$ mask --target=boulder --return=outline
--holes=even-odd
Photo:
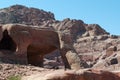
[[[83,67],[82,66],[80,63],[81,63],[80,59],[76,53],[74,53],[76,52],[71,50],[67,52],[66,55],[67,58],[70,65],[71,65],[71,69],[73,69],[77,70]]]
[[[73,46],[73,40],[71,34],[67,33],[59,33],[60,45],[61,53],[64,53],[66,55],[64,56],[65,55],[61,56],[66,58],[63,59],[67,58],[68,59],[63,61],[67,61],[63,64],[70,64],[70,66],[67,66],[71,69],[76,69],[76,70],[81,68],[80,64],[80,60],[78,55]]]
[[[110,46],[106,51],[106,57],[108,57],[112,55],[116,50],[117,52],[117,47],[115,46]]]

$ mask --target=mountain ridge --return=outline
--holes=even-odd
[[[106,74],[113,80],[113,77],[115,74],[115,72],[113,76],[109,72],[110,71],[119,71],[120,69],[120,54],[119,56],[120,50],[120,37],[115,35],[110,35],[110,33],[108,32],[99,25],[97,24],[88,24],[81,20],[79,20],[67,18],[61,21],[55,19],[54,14],[50,12],[46,12],[46,11],[34,8],[30,8],[25,6],[19,5],[14,5],[7,8],[0,9],[0,28],[2,28],[0,32],[1,32],[1,43],[5,42],[4,43],[5,48],[7,43],[7,40],[12,40],[10,39],[5,40],[6,36],[3,36],[2,34],[3,28],[5,23],[5,25],[14,24],[12,25],[20,24],[23,29],[25,27],[21,24],[25,24],[29,30],[29,25],[31,25],[31,27],[37,27],[37,29],[41,28],[47,30],[45,29],[49,29],[57,33],[57,34],[61,33],[65,34],[60,38],[63,42],[63,47],[66,46],[70,49],[72,48],[68,45],[72,45],[72,47],[77,54],[78,58],[74,56],[70,55],[70,60],[72,58],[71,57],[75,57],[78,63],[77,59],[80,58],[80,65],[82,69],[78,70],[78,72],[71,70],[69,71],[71,72],[62,71],[63,74],[59,75],[59,71],[58,70],[58,75],[54,75],[53,71],[56,69],[62,69],[63,71],[63,63],[60,55],[60,51],[57,49],[49,54],[44,56],[44,65],[43,63],[44,68],[42,68],[31,66],[21,66],[23,65],[18,66],[10,64],[0,64],[0,70],[2,71],[0,74],[0,79],[2,80],[6,80],[1,78],[5,78],[12,74],[16,74],[24,76],[29,76],[33,77],[36,79],[33,74],[35,70],[35,76],[37,72],[39,74],[43,76],[37,76],[40,80],[41,78],[42,77],[47,78],[53,80],[57,80],[62,79],[60,80],[65,80],[69,78],[72,79],[76,78],[75,80],[89,80],[86,78],[91,78],[98,79],[98,75],[99,76],[99,80],[105,80],[107,79],[103,77],[105,77],[109,78],[103,74]],[[20,35],[20,40],[18,38],[18,43],[27,41],[21,38],[23,36],[25,39],[30,37],[27,32],[27,35]],[[49,39],[47,38],[42,38],[39,40],[44,39],[42,42],[38,40],[38,44]],[[54,41],[54,35],[48,37],[52,38],[48,42]],[[42,50],[46,50],[47,51],[49,49],[45,49],[46,47],[46,43],[44,48],[40,49]],[[120,78],[118,75],[117,79],[114,77],[114,80],[120,80],[118,79]],[[32,51],[37,50],[33,47],[29,47],[34,49],[30,51]],[[5,53],[1,52],[0,51],[0,56]],[[5,55],[5,59],[2,60],[8,61]],[[40,36],[42,33],[39,35],[36,32],[35,36],[36,35]],[[22,32],[26,33],[27,29]],[[9,36],[10,36],[7,32],[7,38]],[[48,31],[44,32],[48,34]],[[38,36],[34,38],[38,39]],[[16,32],[18,32],[19,33],[20,32],[16,30]],[[83,72],[85,73],[85,77],[83,73]],[[50,69],[45,69],[45,68],[49,68]],[[49,74],[48,74],[50,71],[50,77]],[[16,26],[17,30],[18,26]],[[51,44],[55,44],[54,42]],[[71,60],[73,63],[75,62]],[[101,75],[103,76],[101,79]],[[35,60],[33,63],[36,62]],[[82,71],[82,74],[81,75],[81,71]],[[22,60],[22,58],[19,59]],[[108,72],[104,72],[107,71],[109,71]],[[19,35],[15,35],[18,36],[19,36]],[[29,43],[29,38],[28,40]],[[72,65],[75,66],[77,65]],[[93,76],[90,75],[92,74]],[[28,77],[26,78],[29,79]],[[85,71],[81,70],[85,70]],[[87,74],[86,71],[87,70]]]
[[[74,19],[70,20],[71,19],[67,18],[61,21],[55,19],[54,15],[53,13],[44,11],[45,10],[29,7],[31,8],[21,5],[14,5],[9,7],[1,9],[0,10],[0,24],[16,23],[24,24],[29,25],[39,26],[44,25],[49,26],[56,27],[56,26],[57,25],[55,24],[64,26],[65,23],[73,25],[76,24],[74,25],[82,24],[78,26],[84,25],[82,26],[85,27],[87,26],[86,25],[90,26],[89,25],[92,27],[93,25],[94,29],[95,30],[97,31],[95,32],[100,32],[96,30],[98,29],[96,29],[97,27],[95,29],[95,26],[98,26],[100,31],[101,29],[103,32],[99,34],[109,33],[107,32],[97,24],[87,24],[82,21],[83,20],[78,20]],[[88,30],[86,27],[86,32]],[[58,27],[59,27],[61,26],[57,26]]]

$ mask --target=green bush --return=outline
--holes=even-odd
[[[21,76],[17,76],[19,75],[15,76],[9,76],[7,80],[21,80]]]

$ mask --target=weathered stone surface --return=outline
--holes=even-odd
[[[106,51],[106,57],[108,57],[112,55],[116,50],[117,52],[117,47],[115,46],[110,46]]]
[[[58,70],[51,73],[47,74],[43,76],[42,76],[39,74],[34,75],[26,77],[23,77],[22,80],[41,80],[39,79],[44,80],[108,80],[106,79],[113,80],[119,80],[120,78],[120,73],[118,72],[111,72],[99,70],[93,70],[95,69],[91,70],[85,70],[71,71],[64,71]]]
[[[99,35],[108,34],[110,33],[108,33],[97,24],[88,24],[86,27],[86,29],[89,33],[90,36],[94,36]]]
[[[2,49],[6,50],[11,50],[12,52],[11,48],[9,49],[10,48],[8,47],[13,47],[13,45],[9,39],[7,43],[11,43],[7,45],[10,45],[6,47],[5,43],[6,44],[5,40],[7,40],[6,36],[7,37],[11,37],[12,41],[14,42],[16,46],[14,48],[16,49],[13,52],[13,53],[17,55],[15,56],[20,56],[20,60],[22,60],[22,56],[23,58],[24,56],[23,61],[25,57],[28,57],[28,63],[36,65],[38,64],[42,64],[43,60],[44,53],[45,54],[50,53],[50,52],[55,50],[55,49],[59,48],[59,39],[57,33],[53,31],[49,30],[40,29],[36,27],[36,28],[25,26],[27,25],[11,24],[7,24],[2,27],[3,29],[3,37],[1,41],[1,46],[2,44],[1,49]],[[3,38],[4,40],[2,43]],[[45,41],[46,40],[48,41]]]
[[[47,60],[44,62],[46,67],[58,69],[59,68],[55,66],[64,67],[61,65],[65,64],[65,68],[70,68],[78,70],[78,69],[85,68],[91,68],[107,70],[111,71],[114,70],[119,71],[120,67],[120,54],[119,56],[120,50],[120,37],[115,35],[111,35],[103,29],[97,24],[87,24],[82,21],[83,20],[68,19],[70,18],[65,19],[62,21],[55,20],[53,14],[45,11],[33,8],[29,8],[24,6],[19,5],[15,5],[8,8],[2,9],[0,11],[0,23],[3,24],[9,23],[13,23],[28,24],[26,25],[20,25],[14,26],[17,24],[8,25],[0,26],[0,56],[2,61],[10,62],[11,63],[16,60],[16,64],[18,60],[21,63],[27,63],[27,62],[35,65],[40,64],[42,65],[43,60]],[[87,77],[85,80],[89,80],[89,78],[93,79],[97,76],[99,78],[104,80],[106,79],[104,75],[98,75],[103,73],[105,72],[97,71],[88,71],[84,73],[86,73]],[[75,80],[73,79],[77,76],[72,74],[72,72],[70,72],[70,77],[68,74],[63,72],[64,73],[60,72],[64,75],[62,75],[62,79],[70,79]],[[43,59],[44,54],[48,54],[46,58],[48,59]],[[60,78],[58,75],[55,79]],[[78,75],[76,80],[79,79]],[[58,50],[55,53],[54,50]],[[106,74],[111,76],[111,74]],[[115,80],[116,78],[112,79]],[[54,75],[51,76],[54,77]],[[84,78],[81,79],[84,80]],[[39,56],[37,55],[40,54]],[[61,53],[61,58],[60,56]],[[62,61],[63,58],[63,63]]]
[[[47,22],[49,20],[54,20],[54,14],[50,12],[46,12],[46,11],[35,8],[30,8],[20,5],[14,5],[8,8],[5,8],[0,10],[0,24],[15,23],[25,24],[30,25],[41,25],[45,20]]]
[[[110,70],[108,71],[119,70],[120,68],[120,53],[119,55],[120,51],[116,51],[118,52],[114,52],[114,54],[110,55],[112,56],[106,57],[106,54],[105,56],[101,56],[96,63],[97,64],[94,64],[93,68],[99,69]]]
[[[66,56],[70,65],[71,65],[71,68],[74,69],[78,70],[78,69],[82,68],[81,64],[79,63],[81,63],[80,59],[76,53],[74,52],[76,51],[70,50],[72,51],[68,51],[66,54]]]
[[[78,56],[76,51],[75,50],[73,46],[73,42],[72,37],[70,33],[59,33],[60,45],[61,53],[64,53],[68,60],[69,61],[65,60],[66,61],[68,61],[64,63],[67,64],[69,63],[71,66],[68,66],[69,68],[76,69],[76,70],[81,68],[80,64],[80,60]],[[65,55],[62,56],[63,58],[64,56]],[[64,58],[64,59],[65,59],[66,58]],[[71,61],[71,59],[72,59],[72,60]]]
[[[62,33],[69,34],[69,37],[67,36],[62,37],[64,38],[65,43],[70,44],[69,47],[73,45],[72,43],[71,45],[71,42],[74,43],[78,37],[79,37],[85,33],[90,32],[88,31],[87,30],[86,25],[83,21],[79,20],[74,20],[66,19],[62,21],[58,21],[54,19],[54,15],[52,13],[46,12],[45,11],[33,8],[29,8],[24,6],[19,5],[15,5],[5,9],[1,9],[0,13],[1,21],[2,24],[11,23],[18,23],[30,25],[41,25],[38,27],[43,28],[49,29],[53,30],[53,29],[57,31],[61,31],[59,32]],[[21,48],[23,52],[19,52],[20,51],[21,51],[20,49],[19,51],[15,44],[14,43],[14,47],[17,48],[12,51],[17,50],[17,52],[22,53],[24,53],[26,51],[25,48],[23,48],[26,47],[31,41],[31,35],[29,35],[29,32],[24,31],[19,33],[16,33],[20,36],[22,36],[22,38],[16,38],[19,40],[12,40],[14,41],[23,40],[23,42],[20,43],[19,49]],[[36,56],[33,56],[31,57],[36,58],[36,60],[40,57]],[[105,33],[103,30],[103,33],[101,28],[101,33],[99,34],[103,34]],[[27,42],[26,37],[30,39]],[[68,51],[63,51],[63,53],[65,53]],[[25,34],[23,37],[22,34]],[[26,41],[25,45],[24,42],[25,41]],[[4,15],[4,17],[1,16]],[[8,19],[6,18],[7,16],[8,18]],[[72,52],[75,53],[77,52]],[[23,47],[21,46],[25,46]],[[37,15],[38,14],[40,15]]]
[[[18,23],[30,25],[39,25],[40,28],[47,28],[57,31],[61,33],[69,34],[70,38],[66,37],[63,38],[65,38],[67,43],[71,42],[72,40],[75,50],[78,54],[85,53],[90,53],[95,51],[95,53],[97,53],[96,51],[101,51],[99,52],[100,54],[102,50],[106,49],[106,46],[107,43],[101,40],[105,40],[109,38],[108,36],[108,32],[107,32],[103,29],[97,24],[87,24],[85,23],[81,20],[76,20],[74,19],[72,20],[68,18],[63,20],[64,21],[59,21],[54,19],[54,15],[52,13],[46,12],[45,11],[33,8],[29,8],[24,6],[19,5],[15,5],[8,8],[0,10],[0,15],[6,14],[5,15],[4,20],[2,16],[1,17],[1,22],[2,24],[9,23]],[[5,18],[8,17],[9,17],[9,19]],[[59,55],[56,56],[59,57]],[[9,14],[11,15],[6,15]],[[35,15],[38,14],[40,15]],[[97,37],[100,36],[102,37]],[[95,44],[98,43],[100,44]],[[102,45],[103,44],[104,44],[106,45]],[[52,53],[51,55],[53,55]],[[18,22],[15,22],[16,21]],[[106,36],[103,36],[104,35]]]
[[[62,34],[63,35],[63,33],[58,33],[53,30],[52,30],[45,28],[46,29],[42,28],[34,27],[25,25],[17,24],[5,24],[7,25],[3,25],[2,28],[3,36],[0,43],[0,47],[1,51],[4,50],[12,51],[11,52],[11,56],[12,54],[16,57],[12,58],[16,61],[18,60],[18,62],[21,61],[21,62],[35,65],[43,66],[43,61],[44,55],[48,54],[57,49],[59,50],[63,60],[65,67],[66,68],[71,68],[71,64],[69,65],[68,61],[69,57],[66,57],[66,55],[67,51],[72,50],[73,50],[71,43],[72,44],[71,40],[70,42],[67,42],[65,38],[68,36],[64,35],[65,36],[58,36],[58,34]],[[70,48],[67,48],[69,47],[65,45],[69,45]],[[77,58],[75,56],[75,58],[73,60]],[[72,53],[75,54],[77,53]],[[62,43],[63,42],[65,43]],[[3,53],[4,55],[4,52]]]

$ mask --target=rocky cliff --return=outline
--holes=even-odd
[[[110,71],[119,71],[120,65],[120,54],[119,56],[120,48],[120,37],[115,35],[110,35],[110,33],[104,30],[100,25],[96,24],[88,24],[81,20],[72,19],[72,20],[68,18],[61,21],[55,19],[54,14],[50,12],[46,12],[46,11],[34,8],[31,8],[20,5],[14,5],[8,8],[0,9],[0,23],[1,25],[10,23],[15,24],[15,23],[24,24],[28,25],[37,26],[40,28],[46,28],[54,30],[55,32],[59,32],[63,33],[68,36],[65,37],[63,36],[64,41],[68,44],[69,44],[72,42],[74,44],[72,44],[75,50],[78,54],[82,63],[81,64],[83,68],[89,68],[100,69]],[[44,66],[47,68],[62,68],[63,64],[58,50],[51,52],[51,54],[45,56],[44,62]],[[104,73],[104,72],[97,71],[99,72],[89,71],[91,72],[86,74],[88,75],[84,75],[87,73],[81,74],[89,77],[94,76],[100,76],[104,77]],[[118,76],[113,79],[111,80],[118,80],[119,76]],[[110,75],[110,77],[112,73],[109,73],[105,72],[105,74]],[[66,79],[54,79],[57,80],[66,80]],[[87,79],[82,79],[82,78],[78,80],[89,80]],[[74,73],[78,76],[81,77],[77,74],[76,73],[78,72]],[[101,79],[98,80],[105,80],[100,77]],[[97,80],[96,77],[95,78],[95,80]],[[72,79],[68,79],[67,80],[71,80]],[[73,72],[72,74],[74,75]],[[65,74],[64,72],[63,74]],[[71,74],[70,72],[69,74]]]
[[[30,25],[39,25],[46,21],[54,20],[54,14],[50,12],[47,12],[43,10],[40,10],[36,8],[30,8],[20,5],[14,5],[12,6],[7,8],[1,9],[0,10],[0,22],[1,24],[12,23],[18,23]]]

